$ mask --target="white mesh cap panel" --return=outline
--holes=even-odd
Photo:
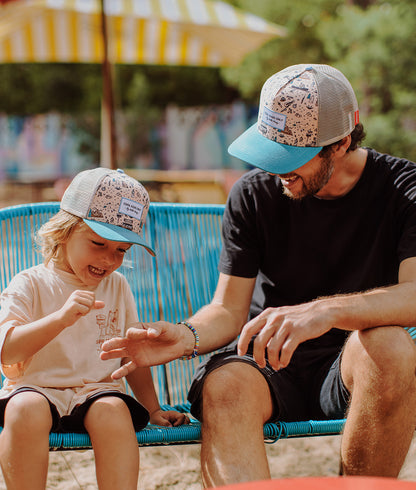
[[[317,146],[326,146],[339,140],[351,133],[355,126],[355,114],[358,110],[358,106],[354,92],[350,84],[343,74],[337,70],[326,65],[319,65],[319,71],[315,71],[315,78],[317,83],[319,112],[319,119],[317,141]]]
[[[87,218],[90,208],[91,202],[95,195],[96,191],[104,177],[109,174],[109,170],[105,168],[97,168],[92,172],[87,170],[76,175],[67,189],[61,201],[61,209],[81,218]]]

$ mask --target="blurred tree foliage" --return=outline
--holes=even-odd
[[[278,0],[227,0],[233,5],[288,28],[288,37],[275,39],[250,55],[237,67],[217,69],[205,68],[123,65],[114,67],[116,106],[132,114],[137,113],[144,128],[158,120],[164,108],[169,104],[184,106],[228,103],[238,98],[257,105],[261,87],[268,76],[289,65],[297,63],[328,63],[342,70],[355,88],[361,111],[361,119],[367,131],[366,144],[379,150],[416,160],[416,146],[413,142],[416,126],[416,66],[413,60],[416,44],[414,21],[416,17],[416,2],[412,0]],[[0,112],[20,115],[57,111],[69,114],[94,113],[99,114],[101,94],[101,67],[92,65],[47,64],[0,65]]]
[[[365,126],[367,135],[365,144],[381,151],[416,160],[416,147],[414,143],[416,126],[416,66],[413,60],[416,47],[416,32],[415,28],[416,4],[413,0],[344,0],[295,0],[287,1],[263,0],[233,0],[233,4],[286,27],[290,33],[286,38],[273,40],[257,52],[249,55],[239,67],[222,69],[224,80],[239,91],[244,98],[253,101],[258,100],[261,86],[270,75],[289,65],[299,63],[327,63],[340,69],[351,82],[356,92],[360,108],[361,120]]]
[[[34,114],[54,110],[72,114],[100,110],[102,74],[100,65],[82,64],[61,64],[35,63],[31,64],[0,64],[0,111],[10,114]],[[165,108],[169,103],[184,106],[227,103],[239,96],[237,89],[225,84],[218,68],[210,68],[134,65],[115,65],[113,74],[117,106],[122,109],[146,107]]]

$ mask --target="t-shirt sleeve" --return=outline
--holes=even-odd
[[[397,217],[399,228],[399,238],[397,252],[399,262],[412,257],[416,257],[416,170],[415,165],[411,162],[406,162],[402,171],[396,179],[395,183],[399,192],[398,208],[397,213]]]
[[[414,202],[413,204],[406,214],[405,219],[403,230],[398,246],[398,256],[399,262],[412,257],[416,257],[416,205]]]
[[[0,359],[1,359],[5,340],[10,330],[26,324],[31,321],[31,307],[33,299],[32,291],[29,283],[22,278],[22,273],[13,278],[9,285],[3,292],[0,297]],[[11,365],[1,364],[2,373],[7,377],[11,379],[21,376],[31,359]]]
[[[256,216],[255,204],[252,191],[250,187],[244,180],[241,179],[234,184],[229,195],[223,219],[222,232],[223,244],[219,264],[219,270],[225,274],[249,278],[257,277],[260,261],[260,247]]]

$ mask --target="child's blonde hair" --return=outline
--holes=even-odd
[[[44,259],[45,265],[51,260],[55,261],[60,259],[61,245],[67,241],[76,227],[81,225],[88,226],[84,224],[82,219],[63,210],[61,210],[55,215],[38,230],[36,237],[36,242]]]

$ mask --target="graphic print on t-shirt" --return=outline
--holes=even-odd
[[[103,342],[111,338],[116,337],[121,335],[121,330],[119,326],[118,310],[117,308],[114,312],[110,310],[108,314],[109,315],[101,314],[96,315],[96,319],[97,325],[99,329],[99,336],[97,340],[97,349],[98,353],[101,349],[101,346]]]

